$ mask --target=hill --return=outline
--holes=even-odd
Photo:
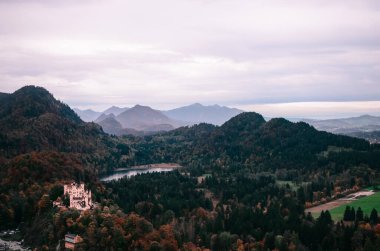
[[[125,128],[133,129],[143,131],[161,130],[162,129],[169,130],[173,129],[178,126],[179,123],[171,119],[170,119],[159,111],[146,106],[137,105],[131,108],[124,112],[118,115],[116,118],[121,124]]]
[[[102,131],[101,127],[94,123],[85,123],[79,117],[70,107],[57,100],[46,90],[40,87],[30,86],[26,86],[7,96],[7,98],[0,100],[0,155],[7,158],[11,158],[18,155],[36,151],[40,152],[45,151],[53,151],[67,153],[76,153],[81,154],[81,158],[86,160],[86,162],[91,163],[90,159],[95,159],[102,160],[102,164],[97,164],[97,171],[113,168],[110,164],[116,165],[117,160],[111,157],[119,151],[116,148],[118,141],[110,137]],[[114,161],[107,160],[112,158]]]
[[[163,111],[163,113],[172,119],[176,120],[189,122],[194,123],[208,123],[216,125],[220,125],[222,124],[231,118],[243,112],[243,111],[235,108],[231,108],[223,106],[215,105],[210,106],[206,106],[196,103],[191,105],[178,108],[166,111]]]
[[[124,131],[121,124],[115,119],[115,117],[110,116],[104,118],[98,122],[95,122],[100,125],[104,131],[105,132],[112,135],[123,135],[124,133]]]

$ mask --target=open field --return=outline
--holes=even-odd
[[[380,212],[380,191],[371,195],[364,197],[360,198],[356,200],[348,199],[346,198],[333,201],[314,207],[306,209],[305,212],[311,212],[314,218],[319,217],[322,210],[329,210],[333,220],[337,221],[342,219],[346,206],[350,206],[355,208],[356,211],[359,206],[363,210],[364,214],[370,215],[372,209],[374,208]],[[353,193],[350,197],[353,197]]]
[[[346,206],[350,206],[355,208],[356,211],[359,206],[363,211],[365,216],[367,213],[368,217],[374,207],[379,213],[380,209],[380,192],[378,192],[370,196],[361,198],[350,203],[346,205],[340,206],[331,210],[330,211],[331,215],[334,220],[340,220],[344,217],[343,216]]]

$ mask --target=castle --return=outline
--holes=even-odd
[[[78,210],[87,210],[91,208],[92,206],[91,191],[89,190],[85,190],[84,184],[82,183],[80,184],[72,183],[68,185],[64,185],[64,195],[68,195],[70,200],[70,208],[75,208]]]

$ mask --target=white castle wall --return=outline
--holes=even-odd
[[[90,209],[92,205],[91,192],[92,191],[87,190],[86,191],[83,183],[80,184],[72,183],[68,185],[64,185],[64,195],[68,194],[70,199],[70,207],[75,208],[79,210],[86,210]]]

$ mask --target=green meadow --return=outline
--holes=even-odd
[[[380,192],[378,192],[370,196],[364,197],[345,205],[340,206],[336,208],[329,210],[334,221],[335,220],[341,220],[343,217],[346,206],[354,207],[356,211],[360,206],[364,213],[364,214],[369,216],[373,208],[375,208],[379,213],[380,211]]]

